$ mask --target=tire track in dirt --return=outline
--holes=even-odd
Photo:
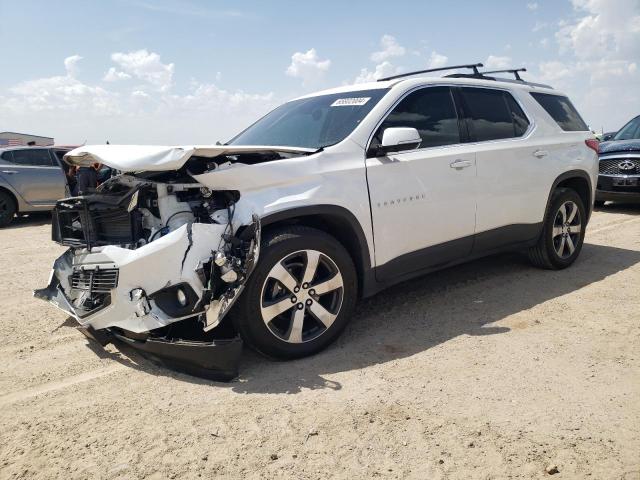
[[[9,395],[0,396],[0,406],[3,406],[36,397],[45,393],[53,392],[109,375],[125,369],[124,365],[118,364],[103,368],[86,372],[51,382],[10,393]]]
[[[640,218],[629,218],[605,225],[591,230],[587,230],[587,234],[596,234],[600,232],[612,229],[628,223],[634,223],[640,221]]]
[[[86,339],[80,332],[75,332],[70,334],[60,335],[50,338],[46,344],[39,344],[38,347],[42,347],[41,350],[48,350],[57,348],[61,341],[74,342],[82,341]],[[13,353],[23,349],[28,349],[34,345],[35,341],[30,341],[17,344],[9,345],[0,347],[0,354]]]

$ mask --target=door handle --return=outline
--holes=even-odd
[[[450,167],[458,170],[472,166],[472,162],[468,160],[462,160],[458,159],[451,163],[450,162]]]
[[[544,150],[537,150],[533,152],[533,155],[537,158],[542,158],[547,156],[548,155],[548,151]]]
[[[16,174],[19,172],[15,170],[2,170],[0,173],[9,174]]]

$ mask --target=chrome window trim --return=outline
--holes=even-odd
[[[529,122],[529,127],[522,136],[500,139],[471,142],[465,142],[406,150],[395,153],[395,155],[425,151],[436,149],[450,148],[460,146],[492,144],[526,140],[531,136],[536,127],[535,119],[531,115],[517,96],[513,94],[509,88],[497,86],[491,86],[469,85],[449,83],[435,83],[426,85],[419,85],[407,91],[392,104],[382,116],[370,133],[365,150],[365,158],[377,158],[367,156],[374,134],[397,105],[409,95],[419,90],[436,87],[463,88],[476,88],[501,91],[510,94],[514,100],[522,110]],[[458,113],[458,107],[452,94],[452,100],[456,109],[456,116]]]
[[[27,165],[7,162],[8,163],[0,163],[0,165],[4,166],[5,167],[20,168],[29,169],[45,169],[58,170],[62,170],[62,168],[63,167],[50,165],[50,166]]]

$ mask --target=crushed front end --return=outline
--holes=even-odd
[[[85,334],[103,344],[113,341],[126,344],[161,360],[171,366],[197,375],[226,380],[235,377],[242,344],[230,325],[222,320],[239,295],[258,258],[260,241],[260,220],[256,214],[239,206],[240,192],[232,190],[213,191],[180,171],[149,174],[122,174],[107,181],[92,194],[60,200],[53,211],[52,224],[53,240],[70,248],[55,262],[48,287],[34,292],[36,297],[49,301],[76,319]]]

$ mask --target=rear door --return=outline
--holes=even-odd
[[[10,184],[26,202],[34,206],[53,206],[58,199],[65,198],[65,176],[62,169],[51,155],[49,149],[43,148],[26,148],[17,150],[8,150],[3,153],[0,163],[0,176]]]
[[[444,264],[469,254],[472,246],[475,223],[476,196],[475,181],[476,174],[475,155],[464,142],[464,135],[450,86],[423,87],[407,94],[392,110],[377,128],[371,141],[371,146],[379,145],[385,128],[394,127],[414,127],[420,134],[422,141],[417,149],[367,158],[366,164],[375,242],[376,274],[379,280],[385,281]]]
[[[542,180],[546,150],[527,139],[533,124],[511,93],[507,90],[479,87],[462,87],[457,90],[472,144],[476,153],[478,192],[477,201],[476,238],[474,244],[474,252],[481,252],[532,239],[538,236],[542,215],[549,189]]]

